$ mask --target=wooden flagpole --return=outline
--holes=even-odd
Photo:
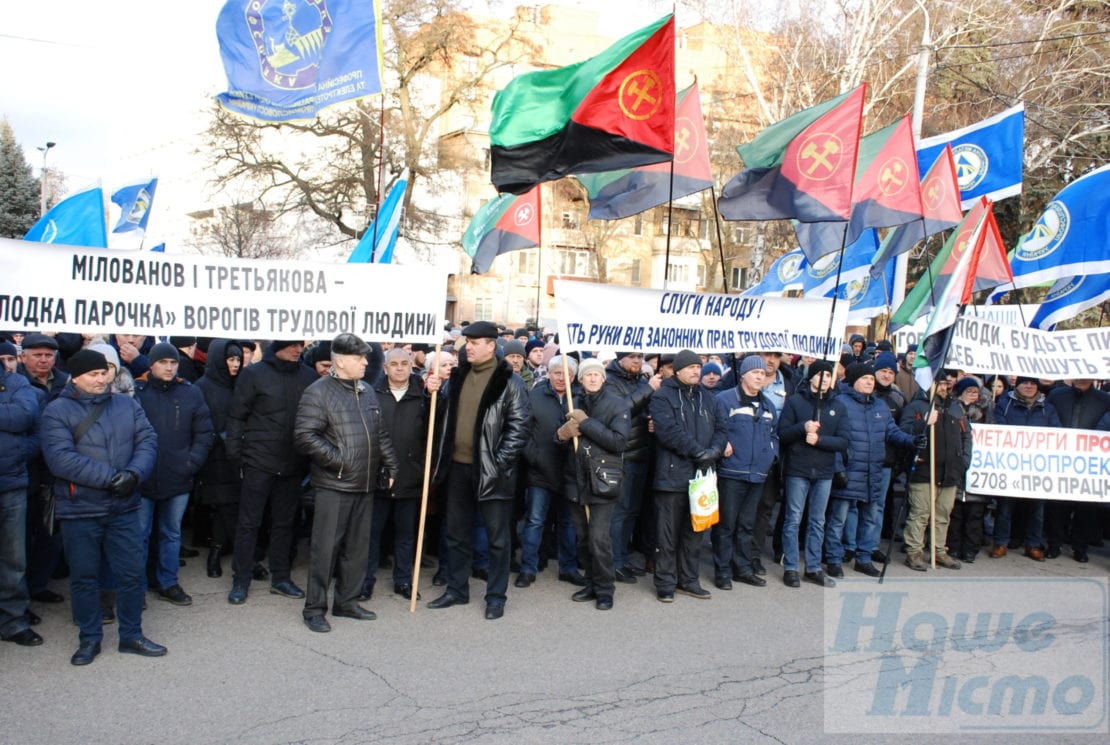
[[[563,372],[566,383],[566,394],[567,410],[568,416],[574,409],[572,387],[573,380],[570,374],[568,359],[566,353],[560,348],[560,354]],[[587,525],[590,521],[590,512],[588,504],[583,504]],[[575,452],[577,452],[579,444],[577,435],[572,439]]]
[[[421,503],[417,536],[416,550],[413,568],[413,579],[410,603],[410,613],[415,612],[417,600],[426,519],[430,484],[430,477],[434,438],[434,431],[438,393],[438,389],[432,392],[429,407],[428,427],[422,487]],[[432,372],[438,378],[439,357],[441,352],[442,344],[438,342],[435,348],[435,360],[436,370]],[[441,561],[445,558],[440,556]]]

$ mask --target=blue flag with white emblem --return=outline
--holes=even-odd
[[[837,295],[840,302],[850,302],[847,320],[848,325],[861,325],[869,323],[872,318],[889,311],[894,282],[894,264],[889,262],[877,277],[872,277],[870,272],[864,273],[857,278],[841,283]],[[824,296],[833,297],[832,290]]]
[[[1050,289],[1029,325],[1034,328],[1052,331],[1057,324],[1101,303],[1110,298],[1110,274],[1103,274],[1082,275],[1061,279]]]
[[[1020,238],[1010,260],[1015,282],[998,288],[999,292],[1041,284],[1053,280],[1110,272],[1110,163],[1080,177],[1062,189],[1048,205],[1031,230]]]
[[[982,195],[994,201],[1021,193],[1023,172],[1024,104],[1019,104],[990,118],[958,130],[920,140],[917,149],[919,168],[922,173],[930,168],[946,145],[951,143],[963,209],[970,209]]]
[[[121,212],[120,218],[112,232],[119,233],[146,229],[157,184],[157,177],[148,182],[123,187],[112,194],[111,201],[120,206]]]
[[[767,271],[762,280],[742,293],[743,295],[760,296],[780,296],[787,290],[803,288],[805,270],[808,264],[804,254],[800,248],[796,248],[778,258]]]
[[[381,20],[379,3],[374,0],[229,0],[219,14],[216,30],[230,90],[215,97],[225,109],[248,117],[266,121],[312,120],[325,107],[381,92]]]
[[[23,238],[27,241],[99,248],[107,248],[107,233],[104,210],[103,189],[96,187],[67,198],[53,207],[33,225]]]

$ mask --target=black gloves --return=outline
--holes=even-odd
[[[707,448],[698,453],[694,458],[695,461],[700,468],[705,468],[713,466],[720,457],[720,452],[714,448]]]
[[[109,482],[108,489],[112,496],[123,499],[131,496],[134,492],[139,483],[139,477],[131,471],[123,470],[116,473]]]
[[[918,450],[923,450],[927,446],[928,442],[928,438],[926,434],[920,434],[915,436],[913,442],[914,448]]]

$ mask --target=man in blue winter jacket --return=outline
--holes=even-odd
[[[757,587],[766,586],[766,580],[754,572],[753,534],[757,510],[763,491],[762,485],[774,464],[779,448],[777,429],[778,413],[777,407],[763,390],[768,367],[760,355],[750,355],[741,362],[739,373],[739,384],[717,395],[718,417],[725,420],[728,431],[728,443],[718,466],[719,520],[711,529],[716,585],[721,590],[732,590],[732,579]]]
[[[102,627],[99,582],[102,557],[108,561],[118,582],[117,603],[120,652],[152,657],[165,655],[167,649],[143,636],[141,626],[145,580],[145,560],[141,522],[139,485],[153,474],[157,456],[157,437],[139,404],[129,397],[108,392],[108,364],[103,354],[87,349],[75,353],[68,362],[71,379],[59,397],[46,407],[41,422],[42,451],[47,464],[54,476],[55,514],[60,524],[69,569],[73,619],[79,629],[79,647],[70,660],[73,665],[89,665],[101,651]]]
[[[28,487],[28,461],[39,452],[38,424],[39,414],[39,401],[33,388],[21,375],[0,365],[0,638],[22,646],[37,646],[43,643],[42,637],[30,627],[27,614],[29,597],[26,579],[27,559],[26,547]],[[8,342],[1,342],[0,356],[15,356],[15,347]]]

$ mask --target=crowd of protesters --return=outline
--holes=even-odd
[[[410,601],[418,591],[414,561],[422,493],[432,495],[425,545],[438,561],[430,584],[443,592],[426,604],[436,610],[469,603],[472,580],[485,583],[485,618],[504,616],[510,579],[521,597],[552,561],[557,579],[574,587],[570,599],[612,609],[617,588],[651,578],[658,601],[713,596],[702,584],[704,532],[708,533],[713,587],[765,586],[771,556],[786,587],[831,587],[846,570],[879,577],[894,545],[911,571],[958,570],[982,554],[999,559],[1016,548],[1035,561],[1058,558],[1067,547],[1080,563],[1102,542],[1107,512],[1094,502],[995,498],[965,490],[974,422],[1110,430],[1110,397],[1096,381],[985,377],[947,369],[927,391],[913,379],[914,347],[896,356],[890,343],[852,335],[838,363],[765,351],[745,356],[624,352],[598,357],[562,353],[550,332],[478,321],[447,330],[442,346],[367,343],[350,333],[322,341],[169,338],[4,332],[0,350],[0,637],[25,647],[41,645],[38,610],[66,601],[48,583],[68,576],[70,608],[79,633],[73,665],[90,664],[100,652],[104,626],[118,622],[120,652],[154,657],[168,652],[141,631],[147,596],[181,607],[193,602],[178,578],[180,566],[203,551],[207,576],[224,577],[224,558],[231,556],[227,602],[244,606],[256,582],[274,594],[303,602],[303,622],[314,632],[330,631],[326,615],[367,621],[380,570],[390,571],[393,592]],[[695,531],[688,492],[692,479],[713,468],[720,494],[717,521],[706,531]],[[293,577],[301,543],[306,544],[306,590]]]

